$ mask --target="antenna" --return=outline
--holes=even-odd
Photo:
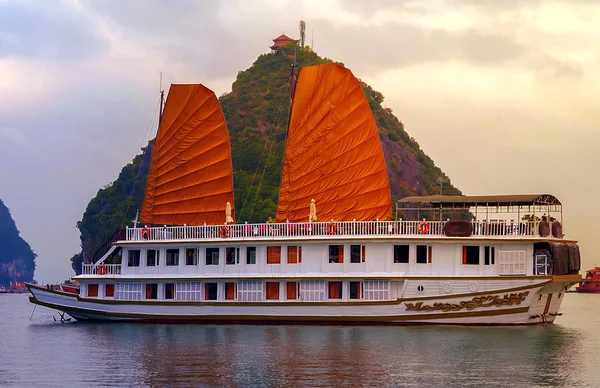
[[[306,23],[302,20],[301,20],[299,25],[300,33],[300,39],[301,43],[300,47],[304,48],[305,42],[305,35]]]
[[[311,47],[313,50],[314,52],[314,30],[315,29],[311,30]]]

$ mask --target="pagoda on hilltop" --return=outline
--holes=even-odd
[[[288,44],[288,43],[293,41],[293,39],[289,37],[284,34],[283,34],[278,37],[274,39],[273,40],[274,44],[269,48],[273,51],[271,52],[274,53],[281,47],[283,47]]]

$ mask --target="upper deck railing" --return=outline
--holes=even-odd
[[[125,240],[130,241],[200,240],[204,241],[243,240],[306,239],[327,239],[344,237],[348,238],[357,237],[363,238],[418,237],[446,237],[445,228],[448,221],[369,221],[294,223],[233,224],[227,225],[205,226],[175,226],[127,228]],[[540,221],[524,222],[501,221],[470,221],[471,227],[470,237],[492,237],[525,238],[540,237],[539,228]],[[562,238],[562,233],[555,237]]]

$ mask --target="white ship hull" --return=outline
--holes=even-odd
[[[32,295],[31,302],[62,311],[81,321],[133,321],[174,322],[180,321],[250,323],[264,323],[365,324],[449,324],[472,325],[518,325],[548,323],[553,322],[558,313],[565,289],[574,283],[576,277],[568,276],[525,278],[521,281],[507,280],[511,287],[487,291],[423,297],[402,297],[395,300],[371,302],[224,302],[140,301],[121,301],[92,299],[29,285]],[[503,282],[496,280],[479,280],[480,289],[487,289]],[[457,279],[453,281],[444,280],[444,284],[459,284],[465,280]]]

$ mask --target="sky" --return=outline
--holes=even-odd
[[[229,91],[238,71],[249,68],[258,55],[268,52],[272,39],[283,33],[297,39],[300,18],[306,21],[307,41],[319,54],[341,62],[386,97],[384,105],[392,109],[412,137],[465,194],[551,193],[558,197],[564,205],[564,231],[567,237],[581,241],[583,270],[600,263],[594,241],[600,211],[597,204],[600,131],[600,0],[433,0],[421,1],[399,0],[274,0],[270,1],[66,0],[0,0],[0,196],[9,208],[22,235],[38,255],[35,279],[43,283],[66,279],[73,275],[68,259],[81,248],[76,223],[100,187],[116,179],[121,168],[132,159],[153,134],[153,119],[158,100],[159,74],[163,73],[163,83],[203,83],[220,95]]]

